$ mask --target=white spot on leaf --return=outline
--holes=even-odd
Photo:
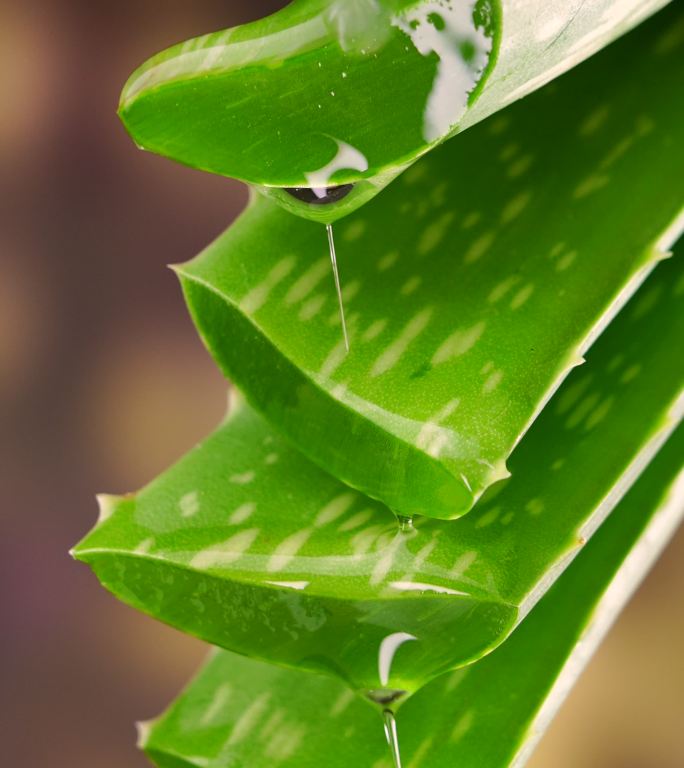
[[[248,472],[234,474],[230,478],[230,482],[237,485],[247,485],[253,482],[256,476],[256,471],[246,471]]]
[[[260,529],[254,528],[239,532],[222,543],[214,545],[197,553],[190,562],[190,566],[199,570],[229,565],[238,560],[252,545],[260,533]]]
[[[180,500],[179,505],[182,518],[188,518],[194,516],[199,511],[200,507],[198,492],[194,491],[183,496]]]
[[[493,243],[496,235],[492,232],[485,232],[472,243],[464,254],[464,263],[469,264],[476,262],[487,252]]]
[[[353,505],[357,498],[356,494],[349,492],[338,495],[320,510],[314,522],[314,527],[321,527],[333,522],[344,514]]]
[[[385,350],[377,359],[371,368],[370,375],[376,377],[385,373],[395,366],[407,350],[410,345],[425,329],[429,323],[434,310],[430,308],[426,308],[414,316],[407,324],[398,336]]]
[[[274,550],[267,564],[267,571],[272,572],[282,570],[292,561],[309,539],[313,532],[313,528],[307,528],[299,531],[291,535],[282,541]]]
[[[432,360],[432,364],[437,365],[460,356],[471,350],[479,340],[484,332],[486,325],[485,321],[480,321],[469,328],[457,330],[448,337],[437,350],[433,356]]]
[[[256,503],[252,502],[248,502],[238,507],[229,517],[228,520],[229,524],[234,525],[238,525],[247,521],[253,514],[256,509]]]
[[[266,302],[274,288],[283,280],[288,276],[295,266],[296,260],[294,256],[290,256],[282,259],[272,268],[265,279],[258,285],[251,290],[247,294],[240,303],[241,309],[247,314],[253,314],[259,310]]]

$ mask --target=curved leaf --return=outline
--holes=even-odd
[[[499,25],[497,0],[463,0],[448,2],[405,0],[297,0],[276,15],[248,25],[188,41],[154,57],[133,74],[122,94],[120,115],[138,144],[200,168],[269,186],[325,188],[332,185],[365,180],[339,207],[346,212],[360,205],[435,141],[443,138],[463,114],[493,56],[495,32]],[[297,211],[322,214],[321,206],[297,205],[293,198],[283,197]]]
[[[586,368],[576,371],[518,448],[512,460],[514,477],[487,496],[470,515],[452,523],[421,519],[411,532],[400,532],[390,511],[341,485],[278,438],[247,406],[234,408],[224,426],[177,465],[135,496],[103,499],[101,522],[75,550],[75,556],[91,565],[101,582],[124,601],[184,630],[229,649],[282,664],[332,672],[377,699],[415,690],[443,671],[473,661],[504,640],[550,586],[621,497],[683,415],[684,358],[673,361],[672,352],[684,335],[684,262],[674,260],[659,269],[630,308],[621,315],[599,341]]]
[[[198,258],[178,270],[194,321],[224,372],[245,392],[247,399],[312,460],[348,484],[404,514],[454,518],[466,512],[489,485],[507,475],[505,460],[558,385],[671,243],[680,227],[684,168],[684,101],[671,98],[684,74],[681,15],[675,7],[541,93],[423,158],[395,186],[338,227],[338,250],[352,351],[347,356],[327,264],[325,235],[320,227],[292,217],[262,198]],[[648,100],[634,112],[634,92],[648,93]]]
[[[684,452],[684,432],[679,430],[591,542],[507,642],[489,656],[468,668],[435,680],[406,703],[397,714],[404,763],[412,768],[496,768],[521,767],[611,624],[669,538],[684,513],[684,474],[681,469]],[[353,765],[389,768],[390,762],[377,714],[336,681],[268,666],[223,652],[213,655],[197,678],[159,720],[141,727],[141,745],[159,768],[259,768],[267,766],[318,768],[323,760],[331,768]]]
[[[133,74],[122,94],[121,117],[138,145],[196,167],[270,187],[317,187],[362,182],[344,201],[329,207],[298,203],[284,193],[275,196],[292,211],[307,217],[332,219],[347,214],[373,196],[410,163],[436,143],[497,110],[568,69],[665,4],[666,0],[599,0],[591,3],[538,0],[448,0],[298,0],[277,14],[245,26],[194,39],[156,55]],[[500,41],[501,55],[496,65],[496,50]]]

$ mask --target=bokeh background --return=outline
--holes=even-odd
[[[262,0],[23,0],[14,3],[0,2],[0,465],[1,487],[0,764],[16,768],[138,768],[148,764],[135,748],[134,721],[159,714],[203,658],[204,646],[121,605],[101,589],[87,568],[71,561],[66,552],[96,520],[96,491],[127,492],[145,483],[208,432],[223,415],[226,385],[196,338],[174,278],[164,265],[189,259],[231,222],[247,201],[241,184],[196,172],[136,151],[116,119],[115,110],[121,86],[133,68],[154,52],[180,40],[263,16],[286,3]],[[610,635],[533,758],[532,768],[680,768],[684,763],[684,662],[684,535],[679,534]]]

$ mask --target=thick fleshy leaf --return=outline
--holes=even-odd
[[[101,522],[75,550],[75,556],[91,565],[104,585],[123,600],[167,622],[225,648],[284,664],[334,673],[378,700],[416,689],[437,674],[476,659],[504,640],[581,548],[681,418],[684,358],[672,356],[684,335],[684,261],[665,262],[592,350],[588,365],[573,374],[514,453],[512,478],[488,494],[471,514],[452,522],[420,519],[412,530],[400,532],[391,511],[338,483],[278,437],[245,405],[233,409],[225,425],[181,462],[135,496],[103,499]]]
[[[285,193],[274,192],[281,203],[302,216],[333,218],[346,214],[370,198],[429,147],[540,86],[593,53],[667,2],[663,0],[596,0],[592,3],[532,0],[297,0],[280,12],[255,23],[191,40],[157,55],[135,72],[122,93],[121,116],[134,139],[146,148],[200,168],[267,186],[317,188],[361,182],[343,201],[324,206],[299,202]]]
[[[398,712],[399,735],[404,764],[413,768],[502,768],[522,766],[608,628],[668,539],[684,512],[684,474],[681,470],[684,447],[684,432],[677,432],[590,543],[508,641],[488,657],[467,668],[435,680],[409,700]],[[159,768],[257,768],[275,766],[303,768],[363,766],[389,768],[391,763],[377,714],[335,680],[272,667],[223,652],[213,655],[198,677],[158,721],[141,726],[141,745]]]
[[[122,94],[120,115],[135,140],[145,147],[200,168],[267,186],[319,188],[362,182],[337,205],[307,204],[284,193],[278,197],[296,212],[317,217],[345,213],[371,198],[393,177],[434,142],[444,138],[463,115],[494,60],[500,22],[498,0],[417,0],[298,0],[272,16],[249,25],[195,39],[157,55],[132,75]]]
[[[322,227],[288,215],[265,199],[257,199],[237,223],[194,261],[178,269],[195,322],[216,359],[256,407],[304,453],[330,473],[402,513],[454,518],[464,513],[490,484],[506,476],[506,459],[555,388],[673,240],[679,228],[684,172],[684,100],[673,99],[684,74],[682,14],[674,7],[556,83],[424,158],[382,195],[338,227],[338,250],[352,351],[346,356]],[[635,93],[649,94],[635,108]]]

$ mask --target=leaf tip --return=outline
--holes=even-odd
[[[492,484],[498,482],[506,480],[511,478],[512,474],[507,465],[506,460],[502,460],[496,463],[493,471],[490,478],[490,481]]]
[[[135,725],[137,733],[137,748],[144,751],[149,742],[150,734],[155,720],[148,720],[146,721],[138,721]]]
[[[99,527],[112,517],[120,503],[125,500],[134,496],[134,494],[128,494],[124,496],[118,496],[110,494],[99,494],[95,496],[98,506],[98,513],[96,522],[91,531],[84,536],[76,545],[69,550],[69,554],[74,560],[82,562],[87,562],[90,548],[91,537]]]
[[[656,249],[654,256],[654,261],[657,263],[670,259],[673,255],[673,250],[669,249]]]
[[[98,517],[96,525],[99,526],[111,517],[114,512],[117,505],[120,501],[122,497],[108,494],[98,494],[96,498],[98,505]]]

